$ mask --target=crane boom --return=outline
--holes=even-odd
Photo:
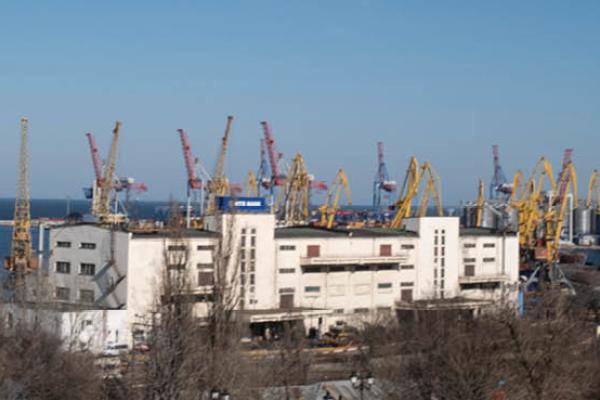
[[[95,138],[92,133],[86,133],[86,137],[87,137],[90,149],[97,185],[101,185],[103,180],[102,171],[102,163],[100,157],[99,152]]]
[[[201,181],[196,175],[194,158],[192,154],[191,147],[187,133],[182,129],[178,129],[177,131],[179,134],[182,146],[184,160],[188,178],[188,187],[191,189],[199,189],[201,186]]]
[[[343,187],[348,206],[352,204],[347,176],[342,168],[340,169],[336,175],[325,196],[325,203],[318,208],[321,213],[320,225],[328,229],[332,229],[335,221],[335,216],[338,209],[341,195]]]
[[[479,180],[478,194],[476,208],[476,227],[481,227],[482,224],[483,210],[485,199],[485,191],[483,178]]]
[[[224,172],[225,158],[228,145],[228,142],[231,130],[233,120],[233,116],[228,116],[227,121],[226,128],[223,136],[219,154],[213,176],[213,179],[220,179],[224,178]]]
[[[600,201],[600,198],[598,198],[598,194],[600,193],[600,189],[598,179],[598,170],[594,169],[589,179],[587,196],[586,197],[585,208],[588,209],[591,207],[594,194],[596,195],[596,202]],[[600,205],[596,204],[599,211],[600,209]]]
[[[261,126],[263,127],[264,137],[268,152],[269,160],[271,167],[272,176],[271,178],[273,186],[280,186],[283,184],[283,180],[280,174],[279,170],[277,153],[275,149],[275,144],[271,130],[269,125],[267,121],[261,121]]]
[[[207,200],[207,211],[210,215],[215,212],[217,207],[216,200],[217,197],[226,195],[229,188],[229,184],[226,176],[225,175],[225,158],[233,120],[233,116],[228,116],[226,127],[222,140],[216,164],[212,178],[208,185]]]
[[[114,130],[113,131],[113,137],[104,172],[104,179],[103,179],[98,211],[100,218],[110,215],[110,196],[114,178],[114,174],[116,166],[117,153],[118,147],[119,133],[121,125],[121,121],[116,121]]]

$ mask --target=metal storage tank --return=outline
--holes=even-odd
[[[593,210],[588,208],[579,208],[575,210],[574,217],[574,235],[581,235],[588,234],[592,233],[592,224]],[[568,224],[565,224],[566,227]]]
[[[476,222],[476,210],[478,208],[474,205],[470,203],[463,205],[461,216],[461,222],[463,226],[468,227],[474,227]]]
[[[496,229],[498,226],[498,218],[496,214],[489,208],[491,206],[488,204],[486,204],[483,209],[482,212],[482,216],[481,227],[483,228]]]

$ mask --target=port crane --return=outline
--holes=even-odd
[[[266,153],[267,155],[267,150],[266,139],[262,138],[260,140],[260,162],[256,178],[259,184],[258,189],[258,195],[261,195],[262,189],[270,190],[272,186],[272,182],[268,163]]]
[[[585,204],[585,208],[588,209],[592,206],[593,201],[595,198],[596,206],[595,210],[596,214],[600,214],[600,184],[598,174],[598,170],[594,169],[589,179],[588,188]]]
[[[499,145],[492,145],[493,157],[493,176],[490,182],[489,191],[489,198],[493,200],[504,200],[510,196],[512,189],[508,182],[506,177],[501,166],[499,156]]]
[[[343,189],[345,196],[346,202],[348,205],[352,205],[350,194],[349,186],[347,177],[343,169],[340,169],[334,178],[326,194],[324,204],[319,207],[319,209],[321,216],[319,225],[328,229],[334,228],[335,216],[339,208],[340,197]]]
[[[121,123],[120,121],[116,121],[109,153],[104,170],[102,184],[100,188],[100,198],[94,214],[98,217],[101,223],[106,224],[123,222],[124,218],[123,217],[111,212],[110,204],[116,165],[118,145]]]
[[[280,173],[279,164],[279,159],[278,154],[276,150],[275,143],[270,126],[267,121],[261,121],[260,123],[263,129],[264,137],[264,141],[267,151],[269,161],[271,168],[270,187],[272,195],[275,188],[283,185],[286,178],[286,176]]]
[[[477,227],[481,227],[482,223],[483,211],[485,203],[485,190],[484,183],[483,179],[480,179],[479,181],[477,201],[476,202],[476,222],[475,226]]]
[[[258,196],[259,188],[260,187],[258,184],[256,177],[252,171],[249,171],[247,175],[245,187],[245,196],[249,197],[253,197]]]
[[[380,207],[386,203],[386,198],[388,199],[392,196],[396,189],[396,181],[390,179],[384,159],[384,145],[381,141],[377,143],[377,159],[378,167],[373,186],[373,207]]]
[[[429,162],[425,162],[423,166],[422,173],[423,174],[420,179],[422,181],[425,176],[427,177],[426,183],[420,201],[417,214],[420,217],[425,217],[427,214],[427,209],[429,202],[430,196],[433,195],[435,209],[436,209],[437,216],[444,216],[441,194],[441,180],[435,172]]]
[[[309,215],[309,199],[310,183],[309,174],[306,168],[302,155],[298,153],[295,157],[288,171],[281,190],[280,189],[274,209],[277,218],[283,225],[288,225],[305,224]]]
[[[217,197],[224,196],[227,194],[230,189],[228,180],[224,173],[225,165],[225,159],[234,116],[228,116],[227,119],[225,131],[222,139],[218,157],[212,177],[207,186],[207,213],[212,214],[216,212],[217,205],[216,202]]]

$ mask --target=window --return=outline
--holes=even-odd
[[[280,294],[293,294],[295,291],[295,289],[293,288],[280,288],[279,291]]]
[[[96,248],[96,244],[95,243],[83,242],[80,244],[80,248],[83,249],[94,249]]]
[[[401,247],[401,249],[413,249],[416,247],[412,244],[402,244]]]
[[[392,287],[392,283],[389,283],[385,282],[387,283],[378,283],[377,287],[379,288],[377,289],[391,289]]]
[[[483,246],[485,248],[493,248],[495,247],[495,243],[484,243]]]
[[[279,250],[282,251],[292,251],[296,250],[296,246],[292,245],[281,245],[280,247],[279,245]]]
[[[256,251],[253,247],[250,251],[250,259],[254,260],[256,257]]]
[[[215,246],[213,245],[198,245],[197,248],[198,251],[213,251],[215,248]]]
[[[198,274],[198,286],[210,286],[214,284],[214,276],[213,271],[199,271]]]
[[[335,314],[344,314],[344,310],[343,308],[341,309],[334,309],[333,312]]]
[[[323,268],[319,266],[306,266],[302,267],[302,272],[305,273],[318,273],[323,272]]]
[[[186,250],[186,246],[184,245],[169,245],[167,249],[169,250],[167,251],[184,251]]]
[[[402,270],[410,270],[414,269],[414,265],[401,265],[400,268]]]
[[[411,289],[402,289],[401,292],[401,301],[406,302],[412,302],[413,300],[413,290]]]
[[[466,243],[462,246],[465,248],[475,248],[476,246],[476,244],[474,243]]]
[[[494,290],[499,288],[500,286],[499,282],[483,282],[481,283],[469,283],[461,284],[460,287],[461,290]]]
[[[465,263],[471,263],[476,261],[476,259],[474,258],[464,258],[463,261]]]
[[[81,289],[79,295],[80,301],[83,303],[94,303],[95,299],[94,292],[93,290],[89,290]]]
[[[251,229],[251,234],[256,234],[256,229],[254,228]]]
[[[256,236],[251,236],[251,240],[250,245],[252,247],[256,246]]]
[[[71,242],[67,241],[57,241],[56,243],[56,247],[69,248],[71,247]]]
[[[169,264],[167,265],[167,269],[170,270],[176,270],[178,271],[185,270],[185,263],[180,263],[174,262],[176,263]]]
[[[295,268],[280,268],[279,271],[279,273],[285,274],[288,273],[295,273]]]
[[[328,272],[344,272],[345,270],[345,266],[341,265],[343,266],[332,266],[328,267]]]
[[[354,269],[355,272],[368,271],[372,270],[370,269],[372,268],[368,265],[356,265]]]
[[[375,268],[377,271],[392,270],[396,270],[398,269],[398,265],[396,264],[385,264],[383,265],[376,265]]]
[[[307,248],[307,256],[310,257],[320,257],[320,245],[308,245]]]
[[[254,285],[255,283],[255,276],[254,274],[250,274],[250,285]]]
[[[414,283],[412,282],[403,282],[399,285],[402,287],[413,287],[414,285]]]
[[[483,260],[483,262],[495,262],[495,258],[493,257],[484,257]]]
[[[355,308],[354,311],[356,313],[367,313],[369,312],[369,308]]]
[[[70,274],[70,262],[61,261],[57,261],[59,262],[56,262],[56,271],[57,273]]]
[[[385,257],[390,257],[392,254],[392,246],[389,244],[381,244],[380,247],[380,256]]]
[[[320,286],[305,286],[304,291],[307,293],[320,293]]]
[[[197,263],[196,265],[197,269],[207,269],[212,270],[213,268],[213,264],[211,263]]]
[[[465,265],[465,276],[475,276],[475,265],[469,264],[471,265]]]
[[[70,289],[65,287],[56,287],[56,299],[61,300],[68,301],[70,298]]]
[[[80,269],[79,274],[82,275],[86,275],[91,276],[95,275],[95,264],[91,263],[81,263],[80,265]]]

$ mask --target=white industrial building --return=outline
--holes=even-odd
[[[134,333],[141,329],[160,299],[161,279],[167,269],[185,271],[190,282],[189,295],[194,300],[199,317],[205,314],[210,301],[215,270],[227,267],[234,275],[231,288],[237,296],[236,309],[252,326],[286,320],[303,320],[305,326],[322,332],[340,321],[355,323],[384,315],[391,316],[397,311],[434,307],[449,299],[459,307],[474,312],[516,301],[519,270],[518,238],[516,234],[482,229],[460,229],[458,217],[431,217],[407,219],[402,230],[375,228],[329,230],[310,226],[276,227],[274,215],[266,212],[238,212],[221,214],[205,219],[205,230],[185,230],[181,239],[163,232],[139,232],[115,231],[92,224],[66,225],[50,229],[49,283],[55,302],[94,309],[126,309],[126,326],[121,330]],[[224,266],[223,255],[229,255],[229,266]]]

